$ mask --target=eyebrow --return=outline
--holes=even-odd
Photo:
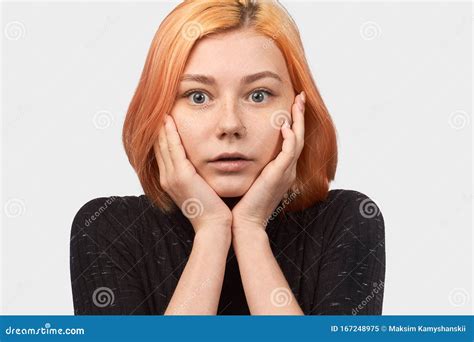
[[[263,78],[272,78],[282,82],[282,80],[277,74],[270,71],[263,71],[250,75],[245,76],[240,80],[241,84],[249,84]],[[196,74],[185,74],[181,77],[181,81],[193,81],[209,85],[213,85],[216,84],[216,79],[211,76]]]

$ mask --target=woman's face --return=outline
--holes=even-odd
[[[171,114],[175,122],[188,158],[199,173],[220,197],[238,197],[244,195],[265,166],[278,155],[281,149],[282,139],[279,126],[283,117],[289,117],[295,95],[283,55],[276,45],[269,43],[269,38],[248,30],[240,30],[204,37],[195,45],[187,62]],[[249,159],[238,167],[229,162],[212,162],[219,154],[239,152]]]

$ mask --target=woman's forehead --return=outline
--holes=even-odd
[[[278,48],[272,45],[263,49],[263,44],[268,41],[262,36],[249,35],[243,34],[244,38],[241,37],[236,39],[237,34],[231,34],[226,41],[224,38],[214,39],[204,39],[198,42],[188,59],[182,78],[189,79],[186,75],[203,75],[210,79],[215,81],[224,80],[235,82],[239,82],[249,78],[254,74],[264,73],[276,75],[278,77],[267,77],[270,79],[283,81],[290,78],[288,72],[285,61],[281,52]]]

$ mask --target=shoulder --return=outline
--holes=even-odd
[[[74,221],[84,220],[84,224],[87,226],[99,219],[102,214],[109,215],[124,216],[138,210],[140,206],[141,196],[111,196],[107,197],[100,197],[92,199],[80,206],[74,217]]]
[[[309,240],[309,246],[313,246],[319,266],[313,274],[316,280],[314,304],[311,311],[314,314],[351,314],[355,315],[355,308],[359,307],[357,314],[378,314],[382,313],[383,289],[386,262],[384,224],[383,217],[379,206],[370,195],[356,190],[332,189],[325,200],[315,207],[314,213],[320,216],[311,228],[315,236]],[[359,304],[369,297],[375,298],[362,308]],[[377,286],[378,292],[371,291],[372,285]]]
[[[150,204],[149,200],[143,195],[139,196],[116,196],[100,197],[94,198],[81,205],[75,214],[72,223],[71,238],[80,233],[89,235],[106,234],[110,236],[114,235],[118,236],[125,230],[133,234],[133,228],[137,226],[140,222],[140,216]]]
[[[313,233],[318,235],[322,234],[326,236],[335,237],[349,230],[361,232],[363,230],[369,234],[383,235],[384,225],[384,219],[380,207],[372,197],[360,191],[347,189],[334,189],[329,191],[327,197],[322,201],[316,203],[303,211],[303,218],[306,226],[315,230]]]
[[[374,216],[381,215],[380,209],[374,200],[364,193],[356,190],[346,189],[331,189],[328,193],[325,199],[319,201],[298,213],[302,213],[305,216],[321,216],[327,213],[334,214],[343,211],[347,214],[360,208],[366,216]]]
[[[378,216],[383,217],[380,209],[373,198],[366,194],[357,190],[341,189],[335,189],[330,191],[327,198],[323,204],[327,209],[338,211],[338,210],[345,215],[351,215],[355,214],[359,215],[363,218],[374,218]]]
[[[360,191],[343,189],[330,190],[331,191],[325,203],[327,226],[326,224],[325,238],[328,243],[334,242],[341,243],[341,236],[342,240],[353,239],[365,246],[383,244],[384,236],[384,219],[380,207],[372,197]]]

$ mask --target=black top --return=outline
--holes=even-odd
[[[139,196],[105,197],[93,199],[80,208],[72,223],[70,250],[70,266],[75,315],[162,315],[165,311],[192,249],[194,231],[189,219],[179,211],[172,215],[165,215],[144,195]],[[270,221],[266,228],[274,255],[305,315],[378,315],[382,313],[385,270],[384,219],[379,209],[369,197],[358,191],[337,189],[330,191],[327,198],[302,211],[281,214]],[[248,315],[249,311],[241,280],[236,256],[231,245],[228,255],[223,285],[218,310],[219,315]]]

